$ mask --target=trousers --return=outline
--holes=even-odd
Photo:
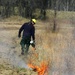
[[[31,41],[30,37],[26,37],[25,39],[24,36],[21,40],[20,45],[21,45],[22,53],[28,53],[30,44],[30,39]]]

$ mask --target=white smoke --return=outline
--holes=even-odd
[[[7,59],[9,63],[10,64],[13,66],[23,68],[30,69],[26,63],[25,64],[25,60],[24,62],[18,55],[17,56],[14,52],[9,54],[5,53],[1,53],[0,55],[2,57],[0,58]]]
[[[0,58],[2,59],[6,59],[9,63],[10,64],[13,66],[23,68],[30,69],[23,59],[20,58],[14,51],[15,50],[10,50],[8,49],[8,45],[4,44],[2,45],[1,43],[0,48],[1,48],[0,51]]]
[[[23,59],[22,59],[15,53],[13,48],[10,47],[13,46],[11,38],[13,36],[11,36],[9,31],[1,31],[0,34],[0,63],[2,63],[2,59],[4,62],[4,59],[6,63],[7,61],[10,65],[22,68],[30,69]]]
[[[9,59],[11,64],[17,67],[19,67],[29,69],[29,68],[25,62],[26,61],[24,61],[17,55],[13,52],[11,53],[13,54],[9,54],[10,59],[9,57]]]

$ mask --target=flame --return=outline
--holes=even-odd
[[[29,67],[33,69],[33,71],[39,72],[38,73],[38,75],[45,75],[45,73],[47,69],[48,66],[47,65],[45,62],[42,62],[40,67],[32,65],[33,64],[28,64]]]

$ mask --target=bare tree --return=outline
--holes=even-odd
[[[56,0],[55,0],[55,4],[54,13],[54,20],[53,31],[54,33],[56,30],[56,24],[57,26],[56,21],[56,17],[57,13],[56,8]]]

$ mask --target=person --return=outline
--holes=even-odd
[[[34,49],[35,49],[35,27],[34,26],[36,22],[36,19],[31,19],[30,22],[24,23],[19,30],[18,35],[19,39],[21,36],[21,34],[23,30],[22,38],[20,43],[22,51],[21,54],[24,55],[24,53],[28,53],[30,44],[31,39],[33,42],[32,44],[31,44]]]

